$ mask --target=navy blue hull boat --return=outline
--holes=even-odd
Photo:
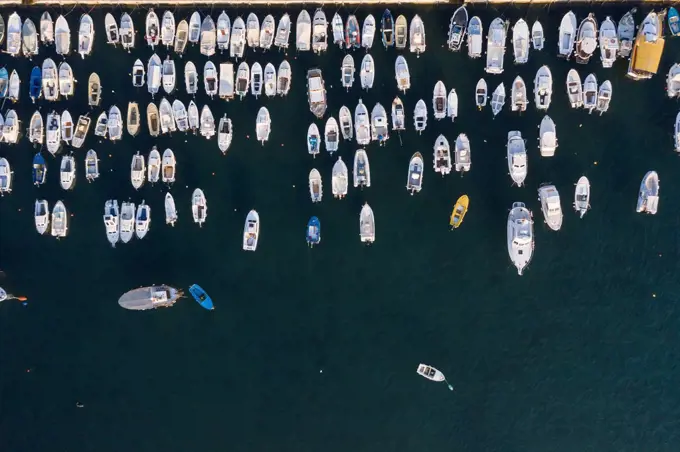
[[[389,9],[386,9],[383,14],[381,21],[381,26],[382,42],[385,48],[392,47],[394,44],[394,22],[393,17]]]
[[[320,228],[320,221],[316,216],[312,216],[309,221],[307,227],[306,240],[310,247],[319,244],[321,239]]]
[[[41,153],[38,152],[34,157],[33,162],[33,167],[32,171],[33,177],[33,184],[38,185],[44,184],[46,177],[47,170],[46,163]]]
[[[37,66],[32,69],[30,77],[29,90],[29,94],[34,104],[40,97],[42,89],[42,75],[40,67]]]
[[[194,283],[189,289],[189,291],[195,300],[204,308],[208,310],[213,310],[214,306],[212,300],[208,294],[198,285]]]

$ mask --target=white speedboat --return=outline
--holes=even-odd
[[[0,158],[0,196],[4,196],[5,193],[11,193],[12,189],[13,172],[9,163],[7,159],[3,157],[4,158]]]
[[[59,81],[57,67],[55,63],[52,59],[48,58],[43,61],[42,68],[42,90],[46,101],[57,101],[59,98]]]
[[[351,140],[353,137],[353,130],[352,117],[349,108],[343,105],[340,110],[339,115],[339,123],[342,135],[345,140]]]
[[[134,25],[132,19],[128,13],[123,13],[121,17],[120,27],[119,29],[121,45],[122,45],[123,49],[130,51],[130,49],[134,48],[135,42],[135,34]]]
[[[361,45],[369,51],[372,47],[375,36],[376,28],[376,24],[374,16],[370,13],[364,20],[361,39],[362,40]]]
[[[260,227],[260,220],[258,212],[252,209],[248,214],[245,221],[243,233],[243,242],[242,246],[244,251],[256,251],[259,239]]]
[[[443,175],[451,174],[452,166],[452,161],[449,142],[444,135],[439,135],[434,144],[434,171]]]
[[[514,184],[520,187],[524,185],[528,170],[527,154],[524,140],[519,131],[511,131],[508,133],[507,152],[507,157],[509,172]]]
[[[146,169],[144,157],[139,151],[133,156],[131,163],[131,167],[130,176],[132,185],[135,190],[141,188],[145,181],[146,173]]]
[[[487,39],[487,57],[485,71],[491,74],[501,74],[503,71],[503,63],[505,52],[505,48],[507,25],[501,18],[495,18],[492,22],[489,28]]]
[[[566,85],[567,87],[567,92],[570,104],[572,108],[579,108],[583,106],[583,88],[582,84],[581,79],[578,73],[575,69],[570,69],[567,75]]]
[[[107,126],[109,139],[112,141],[116,141],[122,139],[123,127],[123,121],[121,113],[117,106],[113,105],[110,109],[108,115],[108,119]]]
[[[319,130],[315,123],[311,123],[308,129],[307,136],[307,145],[308,153],[314,157],[320,152],[320,145],[321,141],[320,134]]]
[[[120,232],[120,239],[123,243],[127,243],[133,238],[135,229],[135,204],[128,202],[123,202],[121,207],[119,228]]]
[[[90,76],[88,80],[88,106],[93,107],[99,106],[101,102],[101,98],[102,90],[101,82],[98,74],[94,72]],[[134,68],[133,70],[133,82],[134,80]],[[142,74],[142,85],[144,77]],[[143,72],[143,65],[142,70]]]
[[[76,173],[76,166],[74,157],[71,155],[66,155],[62,157],[60,168],[60,185],[62,189],[66,190],[70,190],[75,187]]]
[[[7,98],[11,101],[15,103],[19,101],[20,92],[21,80],[16,70],[12,70],[9,79],[9,85],[7,94]]]
[[[49,219],[50,215],[49,206],[47,201],[43,199],[44,200],[36,200],[34,207],[34,221],[37,232],[42,235],[46,232],[49,226]]]
[[[498,115],[502,109],[505,104],[506,92],[505,88],[502,81],[497,87],[492,94],[491,104],[492,110],[494,117]]]
[[[408,33],[408,27],[407,20],[404,15],[399,15],[396,20],[394,24],[394,44],[397,50],[401,50],[405,49],[407,45]]]
[[[263,71],[261,66],[258,62],[254,62],[251,68],[251,79],[250,83],[251,93],[256,99],[262,94],[263,82]]]
[[[161,170],[162,164],[161,160],[161,156],[159,152],[154,145],[148,157],[147,164],[147,178],[149,182],[153,184],[159,181],[160,177]]]
[[[612,85],[609,80],[605,80],[600,86],[598,92],[597,100],[596,109],[601,115],[608,110],[612,95]]]
[[[543,49],[545,40],[544,31],[542,26],[540,22],[537,20],[533,23],[531,32],[532,42],[533,49],[539,51]]]
[[[187,42],[189,30],[189,26],[186,20],[181,20],[176,28],[176,32],[174,40],[174,52],[181,57],[185,50]]]
[[[423,132],[427,125],[427,108],[425,103],[423,99],[420,99],[416,104],[414,111],[414,124],[415,130],[419,132],[419,134]]]
[[[226,154],[231,144],[233,137],[232,123],[230,119],[224,114],[219,123],[218,130],[218,147],[223,154]]]
[[[188,41],[193,44],[197,44],[199,42],[201,34],[201,23],[202,23],[199,11],[194,11],[191,16],[189,23],[188,37]]]
[[[324,140],[327,152],[331,154],[337,151],[339,146],[339,138],[340,134],[338,124],[336,120],[331,116],[327,121],[325,126],[324,133]]]
[[[559,29],[558,48],[558,56],[568,59],[571,55],[574,49],[574,45],[576,37],[577,27],[576,15],[571,11],[570,11],[564,15],[561,21]]]
[[[49,44],[54,42],[54,24],[51,15],[46,11],[41,15],[40,24],[40,39],[43,44]],[[109,28],[107,24],[107,30]],[[117,25],[116,30],[117,32]],[[114,22],[115,25],[115,19]]]
[[[520,76],[517,76],[512,84],[511,95],[511,111],[517,111],[522,112],[526,110],[527,103],[526,86],[523,80]]]
[[[313,203],[320,202],[322,201],[323,192],[322,181],[321,175],[317,169],[312,169],[309,174],[308,178],[310,195],[311,199]]]
[[[198,130],[200,126],[200,118],[197,106],[193,100],[191,100],[187,108],[188,118],[189,129],[195,134]]]
[[[114,248],[120,237],[120,223],[119,206],[117,200],[106,200],[105,205],[103,219],[108,240]]]
[[[410,52],[418,55],[425,52],[426,48],[426,38],[425,27],[422,20],[419,15],[416,14],[411,21],[409,29],[409,36]]]
[[[284,59],[280,65],[279,64],[277,75],[277,94],[281,96],[286,96],[290,90],[292,75],[290,64]]]
[[[645,175],[642,180],[639,193],[636,211],[651,214],[653,215],[657,213],[659,200],[659,187],[660,189],[658,174],[654,171],[648,171]]]
[[[73,76],[73,72],[70,66],[67,62],[62,62],[59,66],[58,74],[59,84],[59,91],[61,95],[67,98],[74,95],[75,85],[75,81]]]
[[[246,41],[248,46],[254,49],[258,47],[259,45],[260,25],[259,20],[256,14],[250,13],[247,18],[246,23]]]
[[[44,125],[42,117],[39,111],[36,110],[33,114],[30,121],[29,126],[28,135],[29,141],[33,144],[38,144],[42,145],[44,140]]]
[[[169,192],[165,194],[164,205],[166,223],[174,227],[178,217],[177,211],[174,199],[171,193]]]
[[[406,122],[405,111],[403,103],[399,97],[395,97],[393,101],[391,110],[392,122],[392,129],[396,131],[406,130],[405,129]]]
[[[94,131],[94,135],[104,138],[106,137],[108,130],[107,124],[108,120],[106,112],[102,112],[98,117],[96,123]],[[48,117],[48,132],[49,130],[49,115]]]
[[[304,8],[299,14],[296,21],[296,49],[299,51],[309,51],[311,47],[311,18],[308,12]]]
[[[207,61],[204,67],[203,75],[204,83],[204,88],[208,96],[212,97],[218,93],[218,77],[217,70],[215,66],[211,61]]]
[[[370,54],[366,54],[363,59],[361,65],[360,73],[361,87],[367,90],[373,87],[375,76],[375,66],[373,58]]]
[[[458,134],[455,144],[454,154],[455,160],[455,170],[458,172],[469,172],[471,168],[471,149],[469,140],[466,134]]]
[[[201,111],[199,132],[204,138],[208,139],[212,138],[215,134],[215,124],[214,117],[208,105],[204,105]]]
[[[666,90],[668,98],[680,97],[680,63],[674,63],[669,70],[666,81],[667,86]]]
[[[160,33],[160,39],[162,44],[169,48],[173,45],[174,40],[175,36],[176,25],[175,20],[173,13],[169,11],[165,11],[162,17]]]
[[[114,17],[111,13],[107,13],[105,17],[105,26],[107,41],[107,43],[115,46],[120,42],[120,37],[117,23]],[[41,23],[41,29],[42,27],[42,21]]]
[[[403,56],[399,55],[395,62],[395,76],[397,83],[398,89],[404,93],[409,89],[411,85],[410,80],[410,73],[408,65],[406,60]]]
[[[47,114],[46,123],[46,141],[47,149],[52,155],[56,155],[59,151],[61,147],[61,120],[60,115],[53,111]]]
[[[539,148],[541,156],[546,157],[553,157],[558,146],[555,124],[552,119],[547,115],[541,120],[539,131]]]
[[[360,98],[360,100],[355,110],[354,121],[354,127],[357,144],[364,146],[368,145],[371,139],[370,128],[370,120],[367,109]]]
[[[338,159],[334,165],[332,171],[332,191],[335,198],[341,199],[345,197],[347,193],[348,187],[348,170],[346,165],[340,156]]]
[[[355,67],[354,60],[351,54],[347,54],[343,59],[341,67],[341,78],[342,86],[348,91],[352,88],[354,81]]]
[[[331,25],[333,37],[334,44],[338,45],[342,49],[345,43],[344,30],[344,24],[342,19],[338,13],[336,12],[333,17]]]
[[[162,68],[162,85],[164,90],[167,94],[171,94],[174,91],[176,83],[176,70],[174,60],[170,59],[169,55],[163,63]]]
[[[598,86],[596,76],[593,74],[589,74],[586,78],[583,87],[583,100],[584,98],[583,106],[586,110],[587,108],[590,114],[597,104]]]
[[[617,35],[619,42],[619,48],[618,55],[623,58],[628,58],[630,55],[635,37],[635,32],[636,28],[635,21],[633,14],[635,13],[637,8],[634,8],[627,12],[618,23],[617,31]]]
[[[6,51],[10,56],[15,57],[21,54],[22,46],[22,39],[21,35],[22,29],[22,22],[20,16],[15,12],[13,12],[8,19],[6,34],[7,43],[6,46]]]
[[[467,31],[468,23],[468,14],[464,5],[456,9],[450,20],[447,43],[449,50],[456,51],[460,50]]]
[[[165,98],[163,98],[160,103],[159,109],[160,119],[160,123],[161,133],[166,134],[175,131],[176,127],[173,116],[172,107],[169,101]]]
[[[287,49],[289,45],[289,38],[291,27],[291,23],[289,15],[285,12],[279,21],[274,40],[274,45],[282,49]]]
[[[375,223],[374,214],[370,206],[366,202],[362,208],[360,214],[360,238],[362,243],[371,244],[375,242]]]
[[[3,125],[2,126],[2,131],[1,135],[4,141],[8,144],[16,144],[19,138],[20,122],[17,115],[16,111],[13,109],[8,111]]]
[[[171,184],[175,182],[176,168],[176,162],[174,154],[171,149],[166,149],[163,154],[162,159],[162,182],[167,184]]]
[[[538,110],[547,110],[550,106],[552,94],[552,75],[548,66],[544,65],[538,69],[535,78],[534,83],[535,105]]]
[[[148,62],[147,69],[147,86],[148,92],[152,95],[152,99],[156,93],[158,93],[162,80],[162,64],[159,56],[154,53],[151,57]]]
[[[276,27],[275,21],[272,15],[270,14],[264,18],[261,25],[259,46],[265,50],[269,50],[273,44]]]
[[[31,19],[27,18],[24,22],[22,28],[21,36],[22,40],[22,49],[23,53],[27,58],[31,59],[31,57],[38,54],[39,50],[39,42],[35,25]]]
[[[406,187],[408,191],[410,191],[412,195],[416,192],[420,192],[422,188],[424,170],[424,165],[422,156],[419,152],[415,152],[411,158],[409,164],[407,178],[407,183]]]
[[[72,144],[73,148],[81,148],[84,143],[86,137],[91,123],[91,119],[86,115],[81,115],[78,120],[73,137]]]
[[[561,207],[559,194],[554,185],[543,185],[538,189],[539,198],[545,222],[552,230],[557,231],[562,227],[563,215]]]
[[[353,183],[354,187],[371,187],[371,179],[370,166],[367,154],[364,149],[359,149],[355,152],[353,168]]]
[[[387,115],[386,111],[380,103],[376,103],[371,113],[371,133],[373,141],[378,141],[382,146],[389,138],[389,133]]]
[[[447,97],[447,109],[446,113],[447,117],[451,118],[452,122],[454,122],[458,115],[458,97],[455,89],[451,89]]]
[[[51,235],[59,239],[67,236],[68,231],[68,213],[62,201],[58,201],[54,206],[52,211],[51,226]]]
[[[605,20],[600,24],[599,37],[599,41],[601,60],[603,68],[611,68],[616,60],[619,50],[619,41],[617,33],[616,26],[611,18],[608,15]]]
[[[94,27],[92,19],[88,14],[84,14],[81,18],[80,21],[78,39],[78,52],[83,59],[91,53],[93,46],[94,38],[95,34]]]
[[[433,92],[433,96],[432,101],[434,118],[438,120],[442,119],[446,117],[446,110],[447,94],[446,89],[444,84],[441,80],[436,82]]]
[[[529,53],[530,38],[528,25],[523,19],[519,19],[513,27],[512,36],[514,58],[515,64],[523,64],[528,61]]]
[[[155,46],[159,44],[160,40],[160,22],[157,15],[153,9],[150,9],[147,14],[145,24],[145,39],[148,45],[155,51]]]
[[[193,62],[187,61],[185,65],[184,72],[184,76],[185,86],[187,94],[194,95],[198,92],[198,76],[196,68]]]
[[[312,23],[312,49],[314,53],[319,54],[326,51],[328,46],[327,42],[328,34],[328,25],[326,16],[322,9],[320,8],[315,11]]]
[[[581,23],[578,30],[575,46],[575,58],[577,63],[582,64],[587,64],[597,47],[597,23],[592,12]]]
[[[482,78],[480,78],[476,85],[475,92],[475,102],[477,106],[478,110],[482,110],[483,107],[486,106],[488,99],[488,89],[486,81]]]
[[[534,243],[533,220],[532,213],[526,208],[524,203],[519,202],[515,202],[508,216],[507,225],[507,246],[510,259],[517,269],[519,275],[522,275],[524,270],[531,260],[534,249]]]
[[[144,200],[137,207],[135,223],[135,233],[138,239],[143,239],[148,232],[150,224],[151,218],[151,210],[149,206],[145,204]]]
[[[590,208],[590,184],[588,178],[582,175],[578,181],[575,187],[574,200],[574,208],[576,212],[580,214],[580,219],[584,216]]]
[[[64,142],[68,144],[72,141],[73,137],[74,127],[73,119],[68,110],[64,110],[64,111],[61,115],[61,137]]]
[[[177,99],[173,100],[172,108],[173,116],[177,130],[181,132],[188,132],[189,128],[188,118],[187,111],[183,103]]]
[[[467,38],[468,56],[473,59],[480,58],[482,54],[483,38],[483,27],[481,19],[477,16],[473,16],[469,21],[467,33]]]
[[[236,59],[243,58],[245,47],[247,43],[246,30],[246,25],[242,18],[239,15],[234,21],[232,25],[232,30],[230,40],[230,57]]]
[[[85,166],[85,171],[86,179],[89,183],[95,180],[99,177],[99,160],[96,151],[91,149],[86,153]]]
[[[256,120],[256,130],[257,140],[264,144],[269,138],[271,130],[271,120],[269,112],[266,107],[261,107],[257,115]]]
[[[146,74],[143,63],[140,59],[137,59],[133,65],[132,72],[132,83],[134,87],[141,87],[145,84]]]
[[[147,106],[146,112],[147,120],[147,124],[149,131],[150,136],[155,137],[160,136],[160,117],[159,113],[158,108],[152,101]],[[96,135],[96,128],[95,133]]]
[[[66,56],[70,54],[71,50],[70,28],[64,16],[60,15],[55,22],[55,45],[56,51],[58,55]],[[9,40],[9,34],[8,37]]]
[[[276,95],[276,78],[277,80],[276,70],[272,63],[267,63],[264,70],[264,92],[267,97],[272,97]]]
[[[208,14],[203,20],[201,24],[200,33],[200,53],[208,57],[212,56],[215,52],[216,38],[216,31],[215,24],[212,18]]]
[[[321,70],[316,68],[314,69],[310,69],[307,74],[307,86],[308,102],[310,110],[317,118],[321,119],[325,114],[327,107],[327,102],[325,85]]]

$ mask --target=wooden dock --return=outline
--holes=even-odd
[[[251,5],[256,6],[279,5],[310,5],[309,0],[232,0],[228,2],[220,2],[205,0],[175,0],[171,1],[153,0],[125,0],[121,1],[113,0],[0,0],[0,5],[49,6],[71,6],[79,4],[85,6],[118,6],[141,7],[178,6],[220,6],[227,7],[235,5]],[[380,0],[335,0],[322,2],[322,5],[384,5],[388,6],[409,5],[449,5],[453,7],[463,3],[474,5],[516,4],[521,5],[570,4],[574,3],[581,4],[587,3],[602,4],[618,4],[627,3],[642,4],[646,3],[655,4],[673,4],[668,0],[639,0],[635,1],[629,0],[398,0],[394,1]]]

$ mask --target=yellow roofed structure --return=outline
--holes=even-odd
[[[659,66],[665,43],[664,38],[658,38],[655,43],[646,41],[644,36],[638,36],[636,39],[635,45],[632,57],[632,62],[631,67],[632,71],[647,74],[656,74]]]

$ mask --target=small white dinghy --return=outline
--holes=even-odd
[[[535,78],[534,83],[535,105],[538,110],[547,110],[550,106],[552,94],[552,75],[548,66],[544,65],[538,69]]]
[[[169,55],[163,63],[162,68],[162,83],[164,91],[168,94],[170,94],[174,91],[176,83],[176,70],[174,60],[170,59]]]
[[[393,101],[391,110],[392,122],[392,130],[398,131],[405,130],[406,120],[406,116],[404,107],[403,103],[399,97],[395,97]]]
[[[16,144],[19,138],[20,124],[16,111],[12,109],[8,111],[5,120],[4,124],[2,127],[2,137],[7,144]]]
[[[357,143],[362,146],[368,145],[371,139],[370,126],[370,120],[367,108],[360,98],[355,110],[354,121],[354,126]]]
[[[40,24],[40,39],[43,44],[49,44],[54,42],[54,24],[51,15],[46,11],[41,15]],[[107,29],[108,31],[108,24]],[[117,25],[116,30],[117,32]],[[115,19],[114,22],[115,25]]]
[[[189,128],[188,118],[187,111],[183,103],[179,99],[174,99],[172,106],[172,115],[174,119],[175,125],[177,130],[181,132],[188,132]]]
[[[446,382],[450,390],[453,391],[453,386],[447,382],[443,373],[431,366],[424,364],[419,364],[417,371],[418,374],[432,381],[439,382]]]
[[[15,103],[19,101],[21,81],[19,76],[16,70],[12,70],[11,74],[10,74],[8,90],[7,96],[9,100]]]
[[[406,188],[412,195],[417,192],[420,192],[422,188],[424,169],[424,165],[422,155],[418,152],[414,153],[409,162],[407,178],[407,183]]]
[[[526,87],[525,83],[521,77],[517,76],[513,82],[511,92],[511,111],[517,111],[522,112],[526,110],[527,102]]]
[[[160,136],[160,121],[158,107],[151,101],[147,106],[146,112],[147,120],[147,124],[149,131],[150,136],[155,137]],[[95,133],[96,135],[96,128]]]
[[[48,58],[43,61],[42,68],[42,90],[46,101],[57,101],[59,98],[59,82],[57,66],[53,60]]]
[[[296,49],[299,51],[309,51],[311,48],[311,29],[312,25],[311,22],[311,18],[308,12],[303,9],[299,14],[296,21]]]
[[[355,67],[354,60],[351,54],[347,54],[343,59],[341,67],[341,78],[342,86],[348,91],[352,88],[354,81]]]
[[[267,97],[272,97],[276,95],[276,70],[272,63],[267,63],[264,70],[264,92]]]
[[[266,107],[261,107],[257,115],[256,120],[256,130],[257,140],[264,144],[269,138],[271,130],[271,120],[269,112]]]
[[[420,54],[425,52],[426,48],[426,39],[425,28],[422,20],[419,15],[416,14],[411,21],[409,32],[409,36],[410,52],[415,53],[419,56]]]
[[[562,225],[563,219],[563,215],[561,207],[559,193],[554,185],[543,185],[538,189],[539,198],[545,222],[549,227],[551,229],[555,231],[559,231]]]
[[[314,157],[320,152],[320,147],[321,139],[319,130],[316,124],[312,123],[308,128],[307,137],[307,145],[308,153]]]
[[[528,172],[528,164],[525,143],[519,131],[511,131],[508,133],[507,150],[507,158],[509,173],[514,183],[519,187],[523,186]]]
[[[162,18],[160,35],[161,43],[167,47],[171,47],[173,44],[175,36],[176,26],[175,19],[173,13],[169,11],[165,11]]]
[[[539,148],[541,156],[546,157],[553,157],[558,146],[556,132],[556,127],[552,119],[546,115],[541,122],[539,130]]]
[[[76,166],[74,157],[71,155],[66,155],[62,157],[60,168],[60,185],[62,189],[66,190],[70,190],[74,188],[76,179]]]
[[[406,60],[403,56],[399,55],[395,62],[395,76],[397,83],[398,89],[404,93],[409,89],[411,85],[410,80],[410,73],[408,65]]]
[[[598,86],[596,76],[593,74],[589,74],[586,78],[583,87],[583,107],[591,113],[595,108],[597,104]]]
[[[361,64],[360,77],[362,89],[366,89],[367,90],[373,87],[375,76],[375,66],[373,58],[370,54],[366,54],[363,59]]]
[[[149,206],[145,204],[145,202],[143,199],[142,203],[137,206],[137,210],[135,222],[135,234],[138,239],[143,239],[148,232],[150,226],[151,216],[151,210]]]
[[[81,18],[80,21],[78,39],[78,52],[83,59],[91,53],[93,46],[94,38],[95,34],[94,27],[92,19],[88,14],[84,14]]]
[[[659,187],[660,189],[658,174],[654,171],[650,171],[645,174],[642,180],[639,193],[636,211],[639,213],[643,212],[654,215],[658,212],[659,194]]]
[[[426,104],[422,98],[416,104],[414,111],[414,124],[415,130],[421,134],[425,129],[427,125],[427,109]]]
[[[339,120],[341,132],[345,140],[351,140],[353,137],[353,130],[352,117],[349,108],[343,105],[340,110],[339,115]]]
[[[0,156],[0,196],[4,196],[5,193],[12,193],[12,186],[13,172],[9,163],[6,158]]]
[[[188,61],[185,65],[184,72],[185,88],[188,94],[192,95],[192,96],[196,94],[198,90],[198,76],[196,68],[193,62]]]
[[[363,149],[359,149],[355,152],[353,168],[353,183],[354,187],[360,187],[362,188],[371,186],[371,177],[369,161],[366,151]]]
[[[240,16],[233,21],[230,42],[230,57],[237,59],[242,58],[244,53],[247,42],[247,37],[246,24]]]
[[[215,52],[216,38],[216,31],[215,24],[212,18],[208,14],[203,20],[200,30],[200,53],[208,57],[212,56]]]
[[[590,208],[590,184],[588,178],[582,175],[578,181],[575,187],[574,200],[574,208],[576,212],[580,214],[580,219],[584,216]]]
[[[218,147],[223,154],[226,154],[231,144],[233,137],[232,124],[231,119],[227,118],[227,114],[224,114],[219,123],[218,130]]]
[[[120,37],[117,23],[114,17],[111,13],[107,13],[105,17],[105,26],[107,41],[107,43],[115,46],[120,42]],[[41,23],[41,29],[42,27],[42,21]]]
[[[73,137],[74,127],[73,119],[68,110],[64,110],[64,111],[61,115],[61,137],[64,142],[68,144],[72,141]]]
[[[318,8],[314,14],[312,25],[312,49],[314,53],[319,54],[326,51],[328,46],[327,40],[328,36],[328,24],[326,16],[322,9]]]
[[[117,106],[113,105],[110,109],[108,115],[108,119],[107,126],[109,139],[113,141],[121,140],[123,131],[123,119],[120,111]]]
[[[339,146],[339,138],[340,134],[338,124],[336,120],[331,116],[327,121],[325,126],[324,133],[324,140],[327,152],[331,154],[337,151]]]
[[[204,105],[201,112],[200,119],[200,125],[199,132],[204,138],[208,139],[212,138],[215,134],[215,124],[214,117],[208,105]]]
[[[107,126],[108,120],[106,112],[102,112],[97,119],[94,131],[94,135],[104,138],[106,137],[108,130]],[[49,114],[48,116],[48,132],[49,130]]]
[[[576,15],[571,11],[570,11],[563,16],[559,29],[558,50],[558,56],[568,59],[571,55],[574,49],[574,45],[576,37],[577,27]]]
[[[344,29],[344,24],[342,19],[340,15],[336,12],[333,17],[331,25],[333,37],[333,43],[337,45],[342,49],[345,44]]]
[[[458,134],[455,144],[455,170],[458,172],[466,172],[470,171],[471,167],[471,149],[470,145],[469,140],[466,134]]]
[[[374,214],[371,208],[368,203],[365,203],[362,208],[360,214],[360,238],[361,242],[369,245],[375,242],[375,221]]]
[[[370,13],[365,19],[363,24],[361,37],[362,41],[361,45],[368,50],[372,47],[375,36],[376,28],[376,24],[374,16]]]
[[[458,97],[455,89],[450,89],[447,99],[447,109],[446,113],[447,117],[451,118],[451,121],[454,122],[458,115]]]
[[[527,63],[529,55],[529,48],[530,42],[529,29],[527,24],[523,19],[519,19],[513,27],[512,37],[514,58],[516,64],[523,64]]]
[[[166,224],[174,227],[175,224],[178,218],[177,211],[174,199],[170,192],[165,194],[164,205]]]
[[[174,49],[175,53],[181,57],[185,50],[187,42],[188,30],[188,24],[186,20],[181,20],[177,26],[176,30],[176,34],[174,40]]]
[[[42,145],[44,140],[44,125],[43,121],[42,116],[39,111],[36,110],[33,114],[30,121],[29,126],[28,135],[29,141],[33,144],[38,144]]]
[[[49,206],[47,201],[43,199],[44,200],[36,200],[34,207],[34,221],[37,232],[41,235],[45,234],[48,228],[49,224]]]
[[[246,41],[248,46],[254,49],[256,49],[259,45],[260,25],[259,20],[256,14],[250,13],[247,18],[246,23]]]
[[[63,61],[59,66],[58,74],[59,84],[59,91],[61,95],[67,98],[74,95],[75,87],[75,81],[73,76],[73,72],[69,64]]]
[[[250,82],[250,68],[247,62],[243,61],[238,67],[236,78],[235,87],[235,93],[242,99],[247,93],[249,88]]]
[[[505,88],[502,81],[497,87],[492,94],[491,104],[493,116],[497,116],[500,112],[505,104],[506,92]]]
[[[162,165],[161,156],[159,152],[154,145],[148,157],[147,162],[147,180],[152,184],[159,182],[161,170]]]
[[[507,26],[507,24],[500,18],[496,18],[492,22],[489,28],[487,39],[487,56],[485,70],[487,73],[494,74],[500,74],[503,72]]]
[[[332,171],[332,191],[335,198],[341,199],[345,197],[347,193],[348,189],[348,170],[346,165],[343,161],[339,155],[338,159],[334,165]]]
[[[72,146],[75,148],[81,148],[84,143],[86,137],[91,123],[91,119],[86,115],[81,115],[78,120],[73,137],[72,142]]]
[[[570,104],[572,108],[579,108],[583,106],[583,88],[582,84],[581,79],[578,73],[575,69],[570,69],[568,73],[566,82],[567,92]]]
[[[532,42],[533,49],[539,51],[543,49],[545,40],[544,31],[542,26],[540,22],[537,20],[533,23],[531,32]]]
[[[231,32],[231,22],[229,17],[224,10],[222,11],[218,18],[217,22],[216,41],[217,47],[221,53],[225,50],[229,49],[230,38]]]
[[[599,41],[601,60],[603,68],[611,68],[616,60],[619,50],[619,40],[617,34],[616,26],[611,18],[608,15],[605,20],[601,23],[599,33]]]
[[[612,95],[612,85],[609,80],[605,80],[600,86],[599,88],[597,100],[596,109],[601,115],[608,110],[611,101]]]
[[[204,81],[204,88],[206,92],[211,98],[218,93],[218,77],[217,70],[215,66],[211,61],[207,61],[204,67],[203,75]]]
[[[62,14],[57,19],[55,23],[55,45],[57,54],[64,56],[69,55],[71,51],[70,44],[70,28],[66,20]]]
[[[199,129],[200,125],[200,118],[199,114],[198,109],[194,101],[191,100],[187,109],[188,117],[189,128],[195,133]]]
[[[482,54],[483,38],[483,27],[481,19],[477,16],[473,16],[469,21],[467,33],[467,38],[468,56],[472,59],[480,58]]]
[[[387,114],[384,108],[380,103],[376,103],[371,113],[371,133],[373,141],[378,141],[382,146],[389,138],[389,134]]]
[[[250,83],[251,93],[256,99],[262,94],[263,82],[263,71],[261,66],[258,62],[254,62],[251,68],[251,79]]]
[[[134,48],[135,42],[135,34],[134,25],[132,19],[128,13],[123,13],[121,17],[120,28],[119,30],[121,43],[123,48],[129,52],[131,48]]]
[[[22,46],[22,22],[20,16],[15,12],[13,12],[8,19],[6,34],[7,43],[6,52],[13,57],[15,57],[21,54]]]
[[[99,160],[97,154],[94,150],[90,149],[86,154],[85,165],[85,170],[86,180],[91,183],[99,177]]]
[[[143,64],[141,60],[137,59],[133,65],[132,72],[132,83],[134,87],[142,87],[145,83],[146,76],[146,72]]]
[[[162,158],[162,182],[167,184],[171,184],[175,182],[176,170],[176,162],[174,154],[172,150],[168,148],[164,152]]]
[[[51,235],[57,238],[57,239],[66,237],[68,230],[68,213],[62,201],[58,201],[53,208],[52,212],[51,225]]]
[[[475,94],[475,102],[477,106],[478,110],[482,110],[484,106],[486,106],[488,99],[488,90],[486,81],[482,78],[480,78],[476,85]]]
[[[252,209],[248,214],[245,221],[243,233],[243,239],[242,248],[246,251],[256,251],[258,245],[260,229],[260,218],[258,212]]]
[[[433,92],[432,104],[433,106],[434,117],[437,121],[446,117],[446,112],[447,94],[446,89],[444,84],[441,80],[436,82]]]
[[[39,50],[39,42],[35,25],[31,19],[27,18],[23,23],[21,35],[22,39],[22,49],[23,53],[27,58],[31,59],[31,57],[38,54]]]
[[[283,60],[278,69],[277,76],[277,94],[281,96],[286,96],[290,89],[292,75],[291,70],[290,64],[285,60]]]
[[[188,41],[193,44],[197,44],[199,41],[201,33],[201,23],[202,23],[199,11],[192,12],[189,23]]]
[[[119,206],[117,200],[106,200],[105,205],[103,219],[108,240],[114,248],[120,237],[120,225]]]
[[[123,243],[127,243],[134,237],[135,225],[135,204],[128,202],[123,202],[121,207],[120,222],[120,239]]]
[[[323,196],[322,179],[320,174],[318,170],[314,168],[310,172],[308,177],[310,196],[313,203],[321,202]]]
[[[287,49],[289,45],[289,38],[291,26],[290,16],[286,12],[279,21],[274,41],[274,44],[281,49]]]
[[[134,189],[137,190],[142,187],[145,181],[146,175],[146,167],[144,157],[139,151],[133,156],[131,163],[131,170],[130,175],[131,179],[131,183]]]
[[[266,50],[270,49],[272,45],[274,40],[274,36],[276,29],[275,21],[272,15],[268,14],[262,22],[260,32],[260,40],[259,45],[262,49]]]
[[[434,144],[434,169],[435,173],[439,173],[443,176],[449,174],[452,169],[452,161],[449,142],[444,135],[439,135]]]

